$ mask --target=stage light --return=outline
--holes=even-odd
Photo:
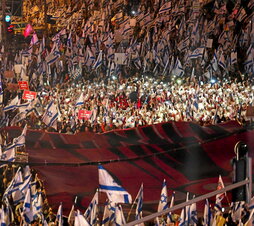
[[[131,11],[132,15],[136,15],[136,11],[133,10]]]

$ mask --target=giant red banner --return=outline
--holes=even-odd
[[[186,192],[197,196],[212,191],[216,189],[219,175],[221,175],[226,186],[232,182],[232,167],[230,162],[234,155],[234,146],[240,139],[248,144],[250,157],[254,157],[254,131],[243,128],[235,122],[229,122],[224,124],[202,127],[195,123],[179,122],[172,122],[150,126],[140,127],[134,129],[118,130],[102,134],[82,133],[75,135],[69,135],[54,133],[48,133],[29,130],[26,137],[26,146],[29,153],[29,160],[31,167],[37,170],[39,175],[44,181],[50,204],[56,210],[60,202],[63,202],[65,214],[68,214],[76,194],[78,198],[77,207],[82,210],[86,209],[98,185],[98,172],[97,165],[102,164],[127,191],[131,193],[134,199],[142,182],[144,185],[144,215],[156,211],[161,190],[163,179],[166,179],[170,196],[172,191],[176,191],[176,202],[184,201]],[[20,135],[20,131],[15,128],[8,129],[12,137]],[[100,197],[100,203],[106,202],[103,193]]]

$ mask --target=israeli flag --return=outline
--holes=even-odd
[[[168,202],[167,187],[166,180],[164,179],[162,187],[160,199],[158,207],[158,212],[159,212],[168,208]]]
[[[142,184],[136,198],[137,207],[136,208],[136,218],[135,216],[136,220],[137,220],[142,218],[142,214],[143,200],[143,184]]]
[[[90,225],[94,225],[96,224],[97,216],[98,200],[98,192],[97,190],[94,196],[85,213],[84,214],[85,217],[88,221],[89,219]]]
[[[190,218],[189,220],[191,224],[192,225],[196,226],[198,223],[198,218],[197,214],[196,203],[195,203],[191,204],[191,205],[189,209],[190,214]]]
[[[189,55],[190,60],[191,59],[196,59],[201,57],[202,59],[204,51],[204,47],[200,47],[196,49]]]
[[[75,106],[77,106],[75,107],[80,106],[84,104],[84,98],[83,91],[77,100]]]
[[[204,211],[204,226],[211,226],[212,224],[213,218],[210,206],[209,201],[210,200],[206,199]]]
[[[10,144],[10,145],[4,148],[4,153],[3,151],[0,157],[2,161],[6,161],[11,162],[15,161],[16,154],[15,150],[15,146],[14,144]]]
[[[171,2],[172,1],[168,2],[167,1],[164,5],[163,4],[159,10],[158,14],[160,14],[168,12],[172,9]]]
[[[100,50],[100,52],[98,56],[96,61],[93,66],[93,69],[98,69],[102,64],[102,50]]]
[[[102,165],[100,165],[98,166],[99,176],[99,188],[101,192],[106,192],[107,195],[110,201],[114,203],[130,203],[132,202],[132,198],[130,194],[121,186],[116,182],[108,172],[104,169]]]
[[[225,58],[223,53],[222,53],[219,59],[218,65],[221,66],[225,71],[226,67],[226,63]]]
[[[109,222],[114,222],[115,220],[115,206],[114,202],[113,204],[109,202],[105,205],[104,210],[103,216],[102,223],[101,221],[102,226],[108,225],[111,223]]]
[[[7,111],[11,110],[15,110],[19,104],[20,102],[18,95],[12,100],[11,101],[7,106],[5,106],[3,110],[6,112]]]
[[[56,220],[58,226],[63,226],[63,214],[62,207],[62,203],[60,203],[57,213]]]
[[[26,194],[23,206],[23,211],[22,213],[24,220],[27,224],[31,224],[32,220],[33,222],[33,217],[34,215],[32,210],[32,206],[31,193],[30,188],[29,188],[26,193]]]
[[[16,138],[13,139],[13,145],[14,143],[16,147],[19,147],[25,145],[25,141],[27,129],[27,124],[26,124],[20,136]]]
[[[181,63],[179,59],[177,58],[173,71],[173,72],[175,75],[180,77],[184,75],[184,70]]]
[[[74,226],[90,226],[90,225],[85,218],[80,212],[78,209],[75,215],[75,217]]]
[[[125,225],[126,223],[126,222],[123,212],[121,205],[117,205],[115,211],[115,225],[118,226]]]
[[[42,121],[49,127],[53,127],[55,122],[56,122],[58,115],[59,115],[57,107],[54,103],[55,102],[51,101],[48,106],[43,116],[42,117]]]
[[[36,193],[36,194],[33,200],[32,204],[34,216],[35,217],[39,215],[40,216],[42,216],[42,212],[43,202],[41,193]]]

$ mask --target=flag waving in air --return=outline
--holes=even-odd
[[[130,194],[120,185],[116,182],[110,174],[105,170],[103,166],[99,165],[98,167],[99,175],[99,190],[102,192],[106,192],[107,195],[110,201],[114,203],[130,203],[132,202],[132,198]]]

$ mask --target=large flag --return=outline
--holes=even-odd
[[[49,127],[56,127],[56,121],[59,114],[58,111],[57,106],[53,103],[55,102],[51,101],[48,106],[43,116],[42,117],[42,121]]]
[[[130,203],[132,202],[132,198],[130,194],[120,185],[116,182],[115,181],[109,173],[104,169],[102,165],[100,165],[98,166],[99,176],[99,188],[101,192],[106,192],[107,195],[110,201],[114,203]]]
[[[204,211],[204,223],[203,221],[204,226],[211,226],[212,224],[213,218],[210,206],[209,201],[210,200],[206,199]]]
[[[10,101],[10,103],[6,106],[5,106],[3,110],[6,111],[12,110],[16,109],[20,102],[20,100],[18,96],[18,94],[14,99]]]
[[[96,223],[97,218],[98,204],[98,190],[97,190],[94,196],[85,213],[84,214],[85,218],[90,222],[90,225],[95,225]]]

